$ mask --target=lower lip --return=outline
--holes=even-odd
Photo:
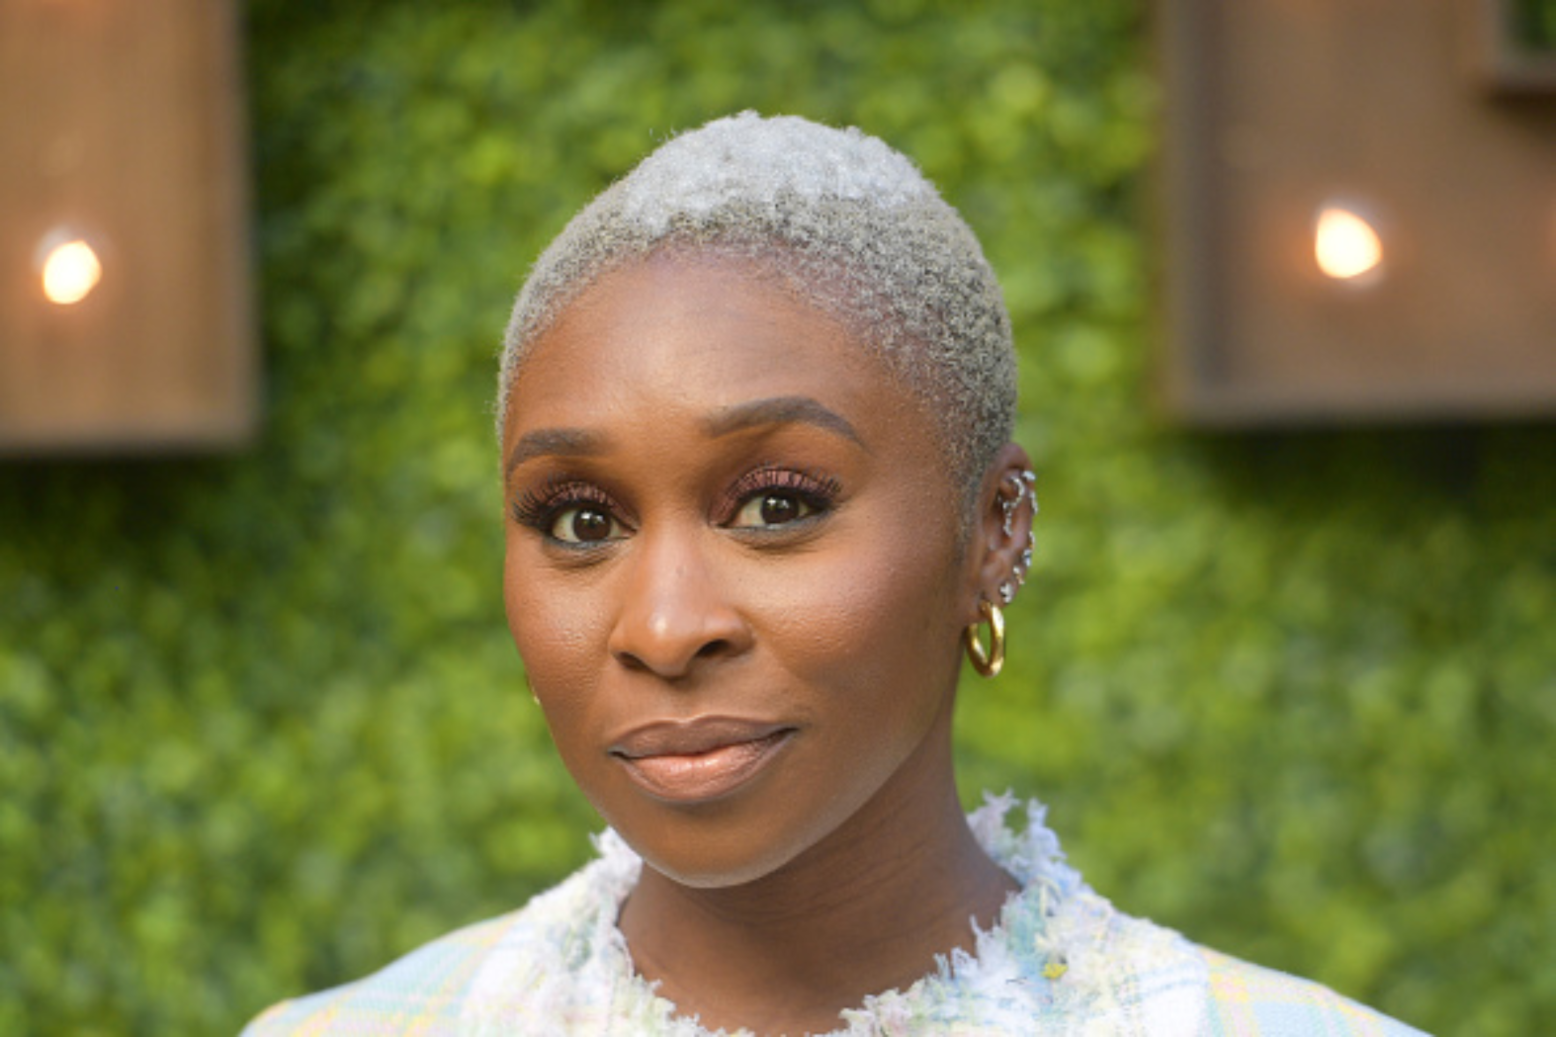
[[[619,757],[630,777],[647,792],[659,799],[683,803],[705,802],[728,795],[752,780],[788,745],[793,730],[784,730],[762,739],[722,746],[705,753],[690,755],[663,755],[635,758]]]

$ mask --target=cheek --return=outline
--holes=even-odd
[[[509,627],[523,663],[528,689],[537,701],[559,757],[581,787],[588,788],[586,768],[591,755],[589,751],[590,709],[598,682],[598,667],[589,664],[588,634],[577,624],[565,622],[566,611],[557,608],[554,597],[529,591],[521,584],[517,590],[511,578],[505,593]]]
[[[856,719],[874,723],[887,715],[920,718],[936,711],[959,673],[960,633],[955,606],[958,573],[949,551],[927,550],[924,542],[874,534],[866,540],[834,553],[784,582],[767,612],[770,643],[783,654],[784,667],[810,685],[835,688],[835,707]]]
[[[603,640],[595,618],[604,615],[603,603],[558,585],[558,581],[537,579],[538,567],[522,557],[523,549],[510,543],[504,574],[504,600],[509,629],[522,660],[532,691],[541,700],[549,719],[554,719],[571,703],[579,702],[584,697],[576,693],[589,688],[598,669],[590,660],[603,649]]]

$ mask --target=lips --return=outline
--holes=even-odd
[[[621,763],[629,777],[645,791],[659,799],[681,803],[703,802],[726,796],[755,778],[789,743],[797,729],[785,724],[715,716],[686,722],[660,722],[633,729],[609,747],[608,754]]]

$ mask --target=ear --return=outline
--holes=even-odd
[[[1002,607],[1009,604],[1025,579],[1030,562],[1031,535],[1037,507],[1029,456],[1021,446],[1012,442],[1001,448],[981,481],[969,537],[967,562],[970,583],[963,606],[965,623],[969,625],[979,620],[978,604],[980,599]]]

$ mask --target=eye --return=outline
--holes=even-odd
[[[537,488],[523,494],[512,506],[512,515],[515,521],[540,533],[549,541],[572,548],[588,548],[604,545],[628,535],[630,530],[620,516],[620,511],[610,496],[598,486],[582,481],[572,481]]]
[[[730,523],[731,527],[770,527],[792,522],[816,514],[817,508],[796,491],[769,489],[750,497],[743,503]]]
[[[841,489],[836,480],[794,469],[765,465],[748,472],[731,487],[726,499],[730,502],[723,523],[728,528],[755,531],[775,530],[795,524],[809,525],[805,520],[816,518],[830,511],[837,502]]]
[[[618,538],[624,533],[620,525],[603,507],[591,504],[583,504],[563,508],[555,514],[547,532],[553,538],[561,542],[571,544],[596,544]]]

